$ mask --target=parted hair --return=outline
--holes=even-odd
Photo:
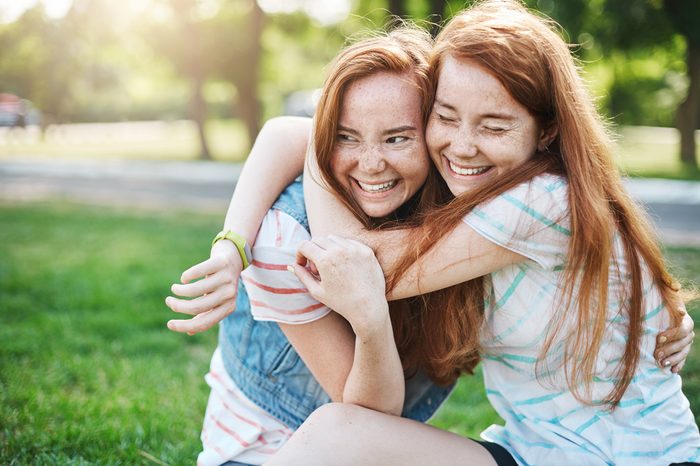
[[[440,191],[441,177],[432,165],[424,186],[409,202],[387,218],[369,218],[350,194],[333,176],[331,162],[335,148],[339,118],[344,96],[349,86],[358,80],[381,72],[392,73],[403,77],[413,83],[421,98],[422,119],[425,124],[432,106],[433,87],[429,59],[432,48],[432,39],[427,32],[404,21],[400,26],[388,32],[364,39],[348,46],[339,53],[330,65],[317,107],[314,124],[314,149],[322,184],[351,210],[367,229],[386,229],[412,225],[412,213],[418,210],[430,210],[426,203],[434,204],[434,193]],[[441,330],[448,320],[439,309],[448,308],[445,300],[451,300],[460,295],[459,288],[470,289],[462,284],[419,298],[390,302],[390,312],[395,339],[405,372],[410,375],[422,368],[435,382],[445,384],[452,382],[460,372],[471,371],[478,361],[478,354],[474,352],[469,362],[456,368],[452,365],[446,365],[445,357],[452,346],[436,343],[449,336]],[[430,199],[424,196],[424,192],[432,193]]]
[[[517,0],[484,0],[461,12],[448,23],[437,37],[431,57],[431,73],[438,80],[446,56],[474,62],[497,78],[516,101],[526,108],[543,129],[556,128],[557,136],[546,149],[540,150],[521,166],[502,175],[493,182],[461,195],[421,215],[420,227],[412,230],[401,259],[390,275],[387,286],[390,290],[409,267],[456,227],[474,207],[544,172],[562,174],[568,181],[568,210],[571,234],[556,312],[547,332],[537,367],[538,376],[545,373],[546,357],[557,340],[564,340],[563,371],[569,389],[579,401],[590,403],[592,384],[607,324],[608,306],[611,301],[622,303],[619,311],[628,323],[626,347],[614,374],[615,386],[603,401],[614,409],[631,382],[639,361],[645,314],[642,278],[645,267],[659,290],[669,310],[672,324],[678,325],[682,316],[677,310],[679,286],[667,270],[658,242],[643,213],[626,192],[611,153],[611,140],[580,75],[579,69],[568,46],[561,37],[555,23],[531,12]],[[454,374],[478,349],[478,340],[473,337],[483,319],[484,277],[465,283],[466,287],[445,292],[451,307],[443,311],[449,320],[443,330],[449,337],[435,338],[440,346],[451,341],[449,351],[443,353],[443,375]],[[611,296],[609,285],[610,264],[625,260],[629,271],[629,280],[622,296]],[[622,241],[625,258],[615,258],[612,240],[617,233]],[[444,186],[437,185],[432,197],[437,200],[444,196]]]

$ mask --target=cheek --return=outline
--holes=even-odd
[[[332,156],[330,166],[332,175],[336,180],[342,184],[347,184],[347,176],[350,170],[351,166],[350,157],[341,150],[336,150]]]

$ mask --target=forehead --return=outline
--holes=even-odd
[[[437,85],[436,98],[439,102],[446,103],[457,108],[473,109],[486,108],[495,109],[500,108],[520,113],[528,111],[514,99],[498,78],[485,68],[473,60],[455,57],[451,55],[446,55],[440,69]]]
[[[399,73],[379,72],[359,79],[352,82],[346,88],[341,105],[341,119],[364,120],[372,119],[379,116],[392,119],[408,119],[412,121],[421,118],[422,97],[417,85],[410,73]]]

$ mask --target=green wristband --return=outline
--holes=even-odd
[[[212,242],[212,246],[220,240],[227,239],[234,243],[238,251],[242,261],[243,269],[245,269],[249,266],[252,259],[252,254],[245,238],[241,235],[230,230],[223,230],[216,235]]]

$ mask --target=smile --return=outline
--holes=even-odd
[[[370,193],[377,193],[387,191],[393,188],[397,184],[397,180],[393,180],[381,183],[375,184],[364,183],[356,180],[360,188],[364,191]]]
[[[479,167],[465,168],[467,167],[460,167],[456,165],[448,159],[449,166],[451,170],[455,173],[459,175],[468,176],[474,176],[479,175],[484,173],[492,168],[491,166]]]

